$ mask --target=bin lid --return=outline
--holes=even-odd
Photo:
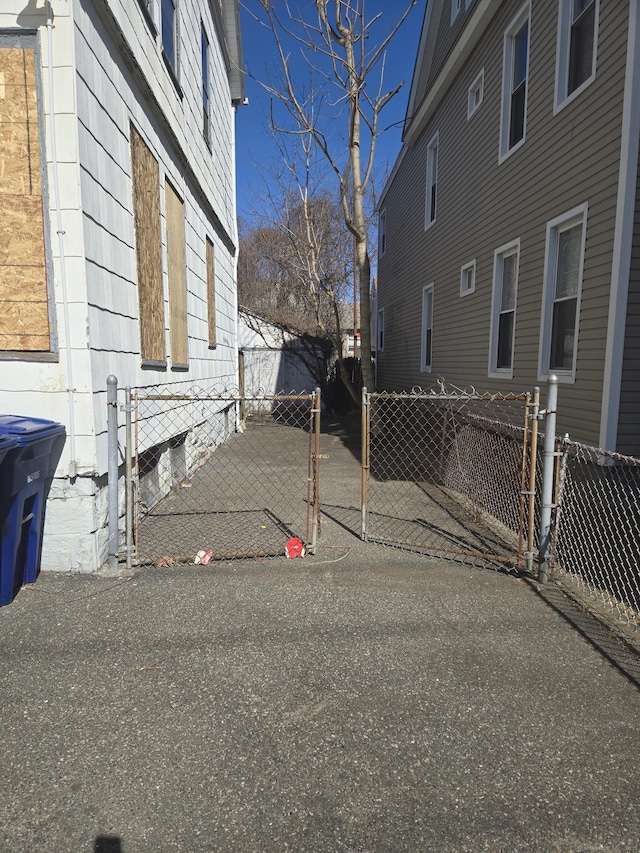
[[[38,418],[16,415],[8,415],[0,414],[0,436],[11,436],[18,445],[23,445],[49,436],[59,432],[65,432],[64,425],[48,420]]]

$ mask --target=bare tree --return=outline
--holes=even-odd
[[[392,39],[418,0],[410,0],[386,35],[376,44],[371,37],[373,25],[380,20],[381,14],[368,19],[365,13],[365,0],[314,0],[309,5],[313,11],[304,13],[290,4],[289,0],[260,0],[263,12],[255,17],[272,33],[279,60],[280,75],[277,80],[259,81],[282,108],[288,120],[282,120],[272,111],[271,126],[279,133],[313,141],[337,180],[342,218],[354,241],[358,279],[363,383],[372,389],[374,382],[371,360],[370,309],[371,267],[365,197],[373,173],[376,144],[380,131],[380,113],[401,88],[404,81],[389,89],[385,88],[384,76],[386,51]],[[345,121],[346,136],[340,141],[323,127],[320,114],[328,107],[333,107],[337,117]],[[311,83],[300,81],[293,69],[290,45],[297,46],[308,63]],[[322,86],[314,85],[314,80],[321,80]]]

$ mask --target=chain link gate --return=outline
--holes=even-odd
[[[517,394],[485,394],[440,386],[430,390],[417,389],[410,393],[363,393],[362,539],[416,549],[432,555],[509,567],[524,566],[532,570],[538,508],[535,495],[535,482],[539,463],[536,438],[539,397],[538,392]]]
[[[164,566],[213,559],[251,558],[284,555],[288,539],[298,537],[310,553],[315,552],[318,524],[318,468],[320,425],[320,393],[240,395],[237,391],[192,389],[184,393],[172,393],[160,388],[131,391],[132,427],[127,430],[133,450],[132,512],[127,514],[127,535],[134,563]]]

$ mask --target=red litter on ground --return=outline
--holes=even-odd
[[[194,560],[194,564],[198,564],[205,565],[209,563],[212,557],[212,550],[199,550]]]
[[[305,555],[305,549],[302,541],[296,537],[292,537],[287,542],[285,546],[285,553],[287,558],[304,557]]]

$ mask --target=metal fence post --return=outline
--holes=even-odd
[[[315,554],[316,552],[319,524],[319,470],[321,430],[321,389],[317,386],[312,398],[313,414],[314,443],[313,462],[313,500],[312,521],[311,540],[309,548],[310,553]]]
[[[133,541],[133,516],[134,498],[133,489],[134,485],[133,470],[132,414],[133,410],[132,403],[131,386],[126,386],[125,391],[125,480],[126,529],[125,533],[126,541],[126,563],[127,569],[131,569],[132,565]]]
[[[363,385],[362,392],[361,415],[362,427],[361,450],[361,540],[366,541],[367,537],[368,486],[369,480],[370,453],[369,436],[370,431],[369,410],[369,400],[366,387]]]
[[[555,444],[558,377],[552,374],[548,378],[548,390],[547,407],[544,413],[545,417],[545,425],[543,459],[542,494],[539,541],[538,566],[538,578],[541,583],[547,582],[551,552],[551,516],[554,505],[553,501],[555,474]]]
[[[118,568],[118,541],[119,537],[118,526],[118,421],[117,398],[117,377],[110,374],[107,378],[107,416],[108,466],[108,552],[109,568],[112,572]]]

